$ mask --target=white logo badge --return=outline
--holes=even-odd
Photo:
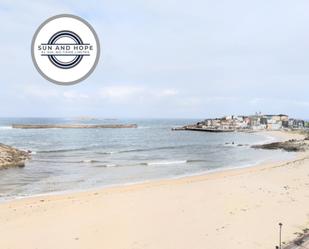
[[[90,24],[81,18],[73,15],[65,14],[61,14],[50,18],[40,25],[35,34],[32,41],[32,59],[36,68],[43,77],[54,83],[62,85],[70,85],[75,84],[87,78],[94,70],[98,62],[100,54],[100,44],[96,33]]]

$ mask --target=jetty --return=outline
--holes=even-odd
[[[12,128],[19,129],[51,129],[55,128],[68,129],[91,129],[110,128],[137,128],[137,125],[135,124],[12,124]]]
[[[212,132],[233,132],[236,130],[234,129],[224,129],[208,128],[186,128],[186,130],[197,131]]]
[[[203,128],[195,126],[182,126],[184,127],[180,127],[172,128],[173,131],[194,131],[211,132],[219,133],[222,132],[233,132],[237,130],[233,129],[228,129],[212,128]]]

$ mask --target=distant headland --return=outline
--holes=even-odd
[[[276,114],[272,115],[268,114],[264,115],[260,113],[256,113],[255,115],[243,116],[244,115],[236,116],[225,116],[221,118],[206,119],[195,124],[185,126],[181,127],[173,128],[173,130],[192,130],[196,131],[217,132],[247,131],[270,130],[277,130],[288,129],[292,130],[295,129],[300,130],[304,129],[309,128],[309,122],[299,119],[289,118],[289,116],[285,114]]]

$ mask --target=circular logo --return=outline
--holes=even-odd
[[[46,79],[54,83],[62,85],[70,85],[75,84],[87,78],[94,70],[98,62],[100,54],[100,44],[96,33],[90,24],[81,18],[73,15],[65,14],[61,14],[50,18],[43,22],[37,30],[34,35],[31,48],[33,63],[41,75]]]

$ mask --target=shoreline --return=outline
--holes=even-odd
[[[232,166],[220,168],[194,173],[184,175],[165,177],[167,178],[159,178],[144,180],[137,182],[131,182],[101,186],[91,188],[82,190],[70,190],[53,192],[49,192],[27,196],[13,197],[13,199],[9,199],[0,201],[0,209],[2,204],[18,201],[21,201],[35,199],[41,199],[45,197],[53,197],[61,199],[61,197],[65,198],[69,196],[71,197],[80,195],[81,194],[85,195],[92,194],[98,192],[102,192],[110,190],[121,190],[127,187],[148,187],[152,186],[168,184],[175,181],[175,183],[179,181],[182,182],[191,182],[207,180],[214,177],[214,178],[218,177],[223,174],[227,176],[231,176],[235,174],[240,174],[249,172],[254,171],[264,170],[270,168],[274,168],[283,166],[300,161],[305,159],[309,156],[309,152],[294,152],[295,155],[290,159],[271,161],[257,162],[259,163],[242,166]]]
[[[273,162],[267,160],[263,162],[258,162],[254,164],[248,164],[241,166],[230,166],[219,168],[193,173],[175,176],[169,176],[162,178],[156,178],[143,180],[135,182],[119,183],[112,184],[83,189],[69,190],[50,192],[43,193],[26,196],[19,196],[11,197],[6,199],[0,200],[0,205],[3,203],[13,202],[18,200],[22,200],[34,198],[54,196],[63,196],[74,195],[82,193],[90,193],[95,192],[102,191],[114,188],[119,188],[131,186],[138,185],[150,184],[163,181],[167,181],[182,180],[188,178],[192,178],[214,174],[227,172],[235,170],[239,170],[257,167],[273,163],[288,163],[298,159],[298,155],[294,155],[292,159],[277,160]]]
[[[244,165],[231,165],[199,172],[191,173],[175,176],[168,176],[160,178],[147,179],[135,182],[118,183],[107,185],[92,187],[84,189],[66,190],[61,191],[47,192],[38,194],[23,196],[11,196],[6,198],[0,199],[0,204],[10,202],[17,200],[22,200],[32,198],[48,196],[55,196],[72,195],[82,193],[95,192],[111,188],[119,188],[133,185],[146,184],[150,184],[154,182],[170,180],[177,180],[185,178],[197,177],[205,175],[213,174],[228,171],[242,169],[252,168],[267,164],[274,163],[278,163],[292,161],[297,158],[299,153],[294,152],[295,155],[288,159],[278,160],[265,160],[263,159],[258,162]],[[264,141],[257,144],[263,144],[271,142],[280,141],[285,141],[291,139],[303,139],[305,136],[302,134],[295,133],[284,131],[263,131],[255,131],[254,133],[265,137]]]
[[[32,249],[34,245],[38,248],[119,248],[203,248],[208,247],[221,249],[222,245],[216,243],[218,240],[228,242],[231,248],[274,248],[277,240],[277,232],[276,227],[278,222],[283,222],[285,231],[282,239],[287,242],[295,238],[294,233],[309,224],[306,207],[309,203],[309,197],[306,193],[309,184],[306,177],[309,173],[309,152],[298,152],[293,159],[261,164],[251,167],[226,169],[215,172],[204,173],[199,175],[168,179],[152,180],[145,182],[56,195],[43,195],[12,200],[0,203],[0,232],[5,239],[0,242],[0,248],[21,248]],[[52,234],[56,237],[58,242],[54,242],[47,239]],[[265,228],[262,232],[258,225],[263,219]],[[282,134],[282,139],[290,138],[294,135]],[[253,231],[248,233],[248,227]],[[17,242],[16,235],[20,238]],[[168,221],[163,217],[169,217]]]
[[[68,190],[52,192],[48,192],[44,193],[26,196],[12,197],[12,199],[5,199],[0,202],[0,209],[2,204],[5,204],[17,201],[21,201],[35,199],[41,199],[45,197],[55,197],[61,199],[61,197],[65,198],[69,196],[71,197],[80,195],[81,194],[85,195],[112,190],[122,189],[128,187],[149,187],[159,185],[169,184],[171,182],[187,182],[187,181],[191,182],[207,180],[213,177],[215,178],[222,174],[226,174],[226,176],[230,176],[235,175],[232,173],[238,174],[254,171],[264,170],[270,168],[280,167],[306,159],[309,154],[302,152],[293,152],[296,154],[290,159],[271,161],[257,162],[259,163],[242,166],[233,166],[220,168],[188,174],[176,176],[172,176],[164,178],[159,178],[144,180],[137,182],[129,182],[125,183],[113,184],[109,185],[77,190]],[[241,171],[239,172],[233,172],[235,171]]]

